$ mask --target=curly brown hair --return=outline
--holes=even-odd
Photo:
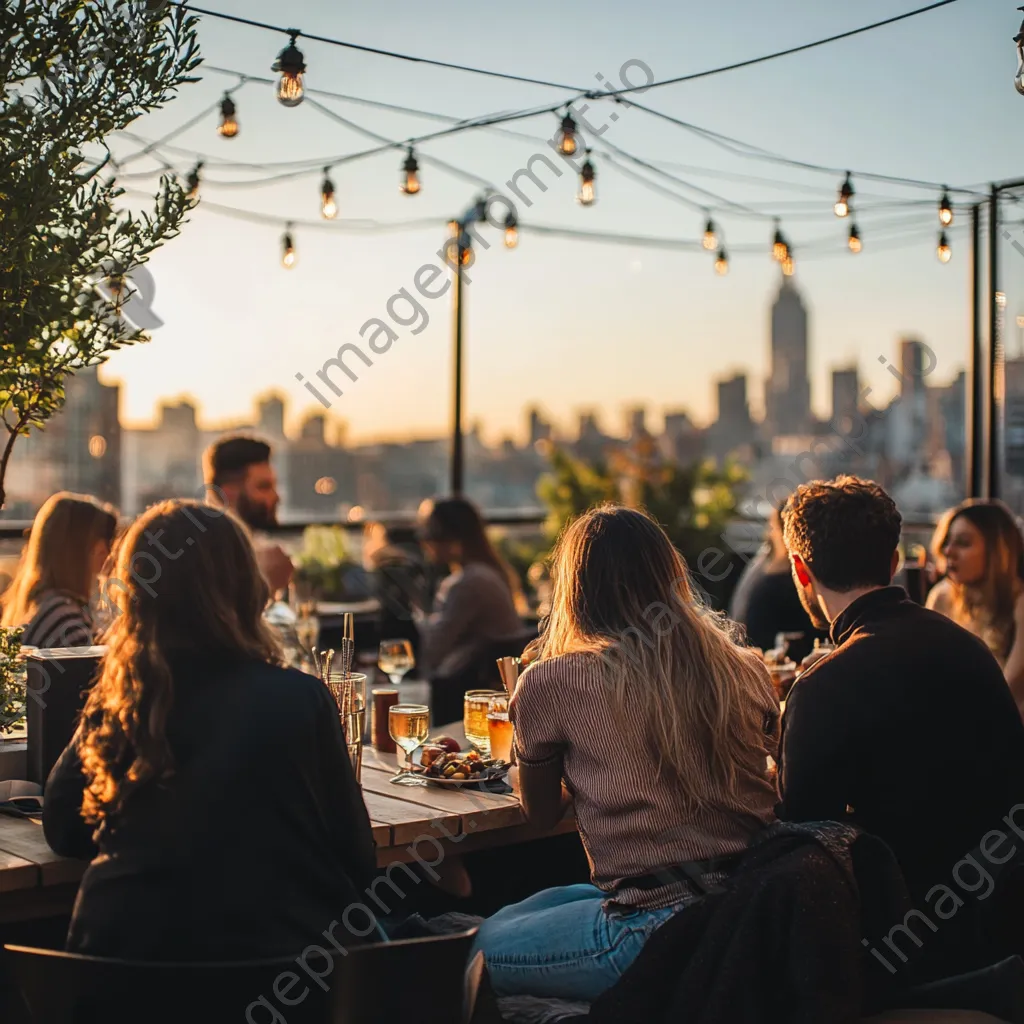
[[[888,586],[892,577],[892,558],[900,539],[902,519],[892,498],[876,483],[844,474],[829,481],[814,481],[800,486],[790,496],[782,511],[785,544],[790,554],[799,556],[820,584],[834,591],[843,592],[866,586]]]
[[[175,765],[165,729],[174,701],[174,682],[169,660],[182,654],[250,659],[280,664],[279,646],[261,617],[269,595],[246,529],[232,513],[193,501],[172,500],[151,507],[130,526],[119,544],[113,582],[118,613],[106,636],[107,648],[98,680],[89,693],[83,713],[79,750],[86,781],[82,814],[88,822],[98,823],[120,810],[131,793],[148,783],[170,777]]]

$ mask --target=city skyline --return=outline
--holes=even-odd
[[[257,175],[216,163],[315,160],[365,147],[365,139],[318,114],[310,103],[285,111],[266,88],[252,83],[235,95],[241,131],[230,143],[216,136],[214,112],[177,137],[166,157],[181,175],[190,169],[189,151],[209,153],[197,207],[181,235],[153,256],[154,312],[163,322],[150,345],[117,352],[106,374],[123,383],[125,422],[151,421],[158,396],[194,395],[211,421],[245,417],[249,398],[276,385],[294,406],[313,402],[294,375],[314,379],[317,370],[431,260],[444,240],[444,220],[465,209],[478,190],[424,161],[420,196],[399,196],[396,151],[337,168],[333,175],[341,219],[363,222],[435,221],[409,231],[366,234],[294,229],[298,265],[280,269],[281,235],[286,222],[317,219],[319,174],[251,188],[244,181]],[[603,156],[598,162],[598,202],[587,210],[574,203],[571,174],[532,190],[518,249],[509,253],[491,228],[467,290],[465,415],[497,433],[518,428],[521,405],[534,400],[558,419],[585,407],[624,408],[641,400],[659,411],[686,408],[703,423],[713,414],[713,381],[743,367],[764,374],[764,313],[778,274],[767,253],[772,223],[734,208],[716,217],[733,265],[727,278],[715,277],[712,255],[549,238],[528,231],[530,222],[580,229],[697,240],[705,222],[699,191],[671,186],[690,199],[690,208],[640,184]],[[657,91],[644,99],[660,110],[798,159],[962,185],[1009,176],[1024,156],[1017,134],[1002,129],[1019,111],[1020,97],[1005,85],[1012,75],[1012,21],[993,6],[954,5],[854,39],[752,68]],[[952,230],[953,262],[944,266],[935,258],[937,192],[855,179],[863,252],[853,257],[844,246],[848,224],[830,213],[839,179],[732,155],[706,140],[624,107],[602,138],[738,205],[781,214],[819,345],[811,364],[812,406],[820,416],[827,405],[831,366],[869,361],[906,333],[927,339],[947,380],[964,360],[969,335],[967,210],[960,204]],[[319,0],[299,0],[288,13],[302,28],[442,56],[459,47],[485,64],[575,83],[615,76],[625,60],[642,60],[660,77],[780,48],[902,11],[898,0],[870,0],[855,11],[789,0],[767,17],[753,0],[729,8],[684,4],[626,25],[616,6],[600,0],[579,11],[528,0],[499,26],[462,0],[437,24],[410,3],[340,12]],[[354,438],[444,434],[450,417],[451,304],[443,297],[429,305],[430,322],[419,335],[404,334],[335,406]],[[476,79],[346,51],[344,57],[310,42],[307,86],[465,117],[558,100],[550,88]],[[423,151],[502,187],[537,149],[537,143],[471,131],[424,146]],[[204,18],[199,35],[209,65],[266,75],[275,42],[269,34]],[[132,126],[139,138],[154,141],[200,113],[238,80],[205,67],[177,101]],[[331,101],[332,110],[370,130],[401,140],[436,127],[437,121]],[[955,91],[934,88],[934,51],[949,37],[961,40],[963,67]],[[224,0],[217,9],[275,22],[280,11],[267,0]],[[530,137],[549,138],[558,121],[552,114],[516,126]],[[119,160],[139,152],[139,141],[119,136],[111,141]],[[222,212],[226,205],[272,218],[258,225]],[[1017,278],[1024,263],[1010,251],[1006,275]],[[843,68],[861,68],[854,91]],[[134,177],[128,186],[143,191],[152,184]],[[919,204],[893,214],[889,203]]]

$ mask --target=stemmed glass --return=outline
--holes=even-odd
[[[378,665],[382,671],[386,673],[393,685],[398,686],[401,682],[405,674],[415,667],[415,658],[411,642],[406,639],[390,639],[381,641],[379,646]]]
[[[411,785],[427,785],[426,781],[413,774],[412,761],[412,753],[426,741],[429,730],[429,709],[427,705],[419,704],[395,704],[389,708],[389,735],[405,753],[405,765],[399,764],[400,771],[390,780],[396,784]]]

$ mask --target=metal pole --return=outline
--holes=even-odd
[[[999,187],[993,183],[989,203],[989,364],[988,371],[988,481],[986,496],[990,498],[999,498],[1001,489],[1002,455],[1001,437],[1003,417],[1002,378],[1004,369],[1003,362],[1003,349],[1000,329],[998,245],[999,237]]]
[[[986,465],[984,448],[985,426],[985,401],[981,317],[981,263],[980,238],[981,204],[973,204],[971,212],[972,239],[971,248],[971,337],[969,385],[967,391],[966,439],[967,469],[967,498],[978,498],[984,495],[984,477]]]
[[[462,420],[462,360],[463,338],[463,261],[466,250],[464,246],[464,228],[460,222],[456,248],[456,269],[453,293],[454,301],[454,382],[452,440],[451,453],[451,496],[461,496],[463,489],[463,443]]]

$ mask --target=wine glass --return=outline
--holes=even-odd
[[[299,643],[305,651],[311,653],[315,648],[318,642],[320,629],[320,622],[317,612],[316,601],[301,601],[298,605],[298,609],[296,625],[296,632]]]
[[[427,705],[419,704],[394,704],[389,709],[389,735],[405,753],[405,765],[400,764],[400,771],[390,780],[396,784],[413,785],[427,785],[426,781],[412,774],[412,754],[427,738],[429,730],[429,709]]]
[[[386,673],[393,685],[398,686],[405,674],[415,666],[415,658],[410,640],[404,639],[390,639],[381,641],[379,646],[378,665],[382,671]]]

